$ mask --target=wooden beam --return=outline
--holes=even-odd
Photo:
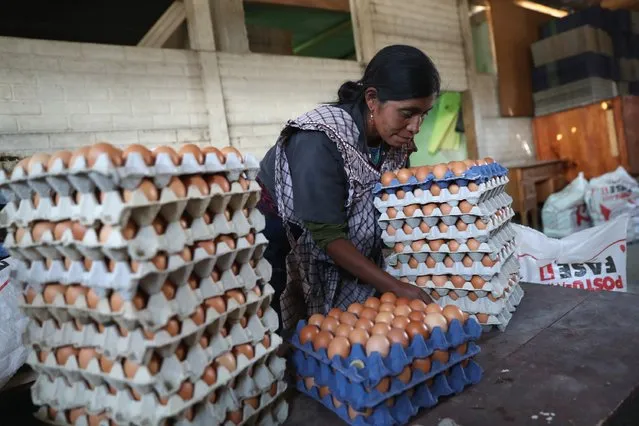
[[[375,33],[373,29],[373,13],[371,4],[371,0],[349,0],[351,9],[351,18],[356,51],[357,60],[365,66],[374,56],[376,52]]]
[[[213,27],[209,0],[184,0],[187,19],[187,24],[190,48],[199,51],[207,51],[211,52],[216,50],[216,42]]]
[[[350,12],[349,0],[243,0],[247,3],[252,3],[269,4],[289,6],[312,8],[344,12]]]
[[[244,6],[242,0],[210,0],[210,6],[211,16],[217,51],[243,54],[250,52],[247,32],[245,20]]]
[[[137,46],[160,48],[165,46],[165,45],[182,25],[186,19],[186,13],[183,1],[174,1],[139,42]]]

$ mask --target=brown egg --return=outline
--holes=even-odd
[[[174,165],[178,165],[181,163],[181,159],[179,155],[175,151],[172,147],[168,146],[160,146],[153,149],[152,153],[155,159],[161,154],[167,154],[171,161]]]
[[[89,151],[86,157],[88,166],[93,167],[100,156],[104,154],[108,155],[110,162],[116,167],[120,167],[123,163],[122,154],[121,150],[108,143],[101,142],[95,144],[91,146]]]
[[[476,293],[472,292],[469,292],[467,296],[468,299],[472,301],[476,301],[479,298]]]
[[[382,303],[379,307],[379,312],[390,312],[392,313],[394,311],[395,307],[394,303]]]
[[[450,184],[448,187],[448,191],[452,194],[458,194],[460,189],[459,185],[455,184]]]
[[[339,317],[339,322],[343,324],[346,324],[352,326],[356,323],[358,319],[357,316],[352,313],[348,312],[342,312]]]
[[[413,311],[409,314],[408,318],[409,322],[413,321],[422,322],[424,321],[426,315],[425,312],[421,311]]]
[[[410,314],[412,310],[408,304],[408,303],[405,304],[401,303],[403,304],[398,303],[400,299],[401,298],[398,298],[398,302],[396,303],[396,307],[393,313],[394,313],[395,316],[404,316],[408,317]]]
[[[390,193],[385,192],[381,194],[381,200],[384,201],[388,201],[390,197],[389,194]]]
[[[475,251],[473,250],[477,250],[480,248],[481,244],[479,241],[473,238],[469,238],[466,243],[469,249]]]
[[[413,369],[421,370],[424,374],[428,374],[431,370],[432,364],[430,358],[416,358],[415,360],[414,358],[412,365]]]
[[[337,327],[337,328],[335,332],[335,336],[346,337],[348,337],[353,329],[353,326],[348,324],[342,323]]]
[[[231,146],[226,146],[228,147],[224,147],[221,149],[221,153],[225,156],[225,159],[228,154],[234,154],[238,159],[242,161],[243,157],[240,151],[236,148]]]
[[[376,297],[370,297],[364,302],[364,307],[369,308],[374,310],[378,310],[380,305],[381,305],[381,301]]]
[[[85,415],[85,409],[83,408],[76,408],[69,410],[66,412],[66,416],[69,423],[73,425],[77,422],[80,417]]]
[[[435,350],[432,355],[432,360],[434,361],[438,361],[443,364],[445,364],[449,361],[450,355],[448,351],[440,350]]]
[[[323,387],[319,387],[319,395],[322,399],[326,396],[330,394],[330,388],[329,390],[328,386],[321,386]]]
[[[379,391],[381,393],[386,393],[389,391],[390,387],[390,378],[388,377],[384,377],[379,381],[378,385],[375,386],[375,389]]]
[[[226,312],[226,303],[223,297],[217,296],[216,297],[212,297],[205,300],[205,306],[212,308],[220,314]]]
[[[398,327],[393,327],[386,335],[392,345],[393,344],[398,343],[404,348],[408,347],[409,343],[409,336],[404,328]]]
[[[403,232],[407,235],[411,235],[413,233],[413,229],[410,225],[406,224],[404,224],[402,228]]]
[[[406,327],[405,330],[411,340],[415,338],[415,336],[420,335],[426,340],[430,334],[425,324],[422,322],[411,321]]]
[[[404,207],[403,210],[404,215],[407,217],[412,217],[417,210],[419,210],[419,205],[413,204],[414,205],[409,205]]]
[[[433,212],[437,206],[437,205],[433,203],[428,203],[430,204],[427,204],[422,207],[422,211],[425,217],[426,216],[430,216]]]
[[[198,164],[203,164],[204,160],[204,155],[198,146],[193,144],[187,144],[180,147],[178,151],[178,155],[182,158],[186,155],[191,155],[194,157]]]
[[[417,240],[411,243],[411,249],[415,252],[420,252],[423,248],[426,243],[426,240],[424,239],[419,239],[421,240]]]
[[[192,187],[196,188],[199,193],[204,196],[209,195],[210,189],[208,183],[199,175],[192,175],[183,178],[183,182],[188,191]]]
[[[178,390],[177,394],[185,401],[189,401],[193,397],[194,393],[194,386],[189,380],[183,382]]]
[[[351,345],[358,344],[365,346],[370,336],[367,330],[362,328],[355,327],[349,334],[348,338]]]
[[[58,151],[51,155],[46,164],[46,171],[52,168],[59,158],[62,162],[64,169],[68,168],[71,159],[73,155],[70,151]]]
[[[217,185],[224,192],[229,192],[231,188],[231,185],[227,178],[223,175],[217,174],[213,175],[209,175],[205,177],[207,182],[210,186]]]
[[[329,345],[333,338],[333,334],[325,330],[321,330],[313,339],[313,347],[315,351],[319,351],[321,349],[327,349]]]
[[[484,286],[486,282],[484,279],[479,276],[473,276],[471,279],[471,283],[474,289],[482,289]]]
[[[403,329],[407,326],[410,321],[409,317],[403,316],[397,316],[392,320],[391,325],[394,328],[398,328]]]
[[[380,303],[389,303],[394,304],[397,298],[395,294],[390,292],[385,292],[387,293],[382,294],[380,298]]]
[[[456,227],[458,231],[463,232],[467,231],[468,226],[465,222],[460,219],[456,221],[455,227]]]
[[[327,315],[336,319],[339,320],[340,316],[342,313],[342,311],[338,308],[332,308],[328,313]]]
[[[243,344],[235,346],[233,349],[233,354],[238,358],[240,354],[244,355],[249,361],[255,357],[255,350],[252,344],[248,343],[247,344]]]
[[[75,304],[79,296],[86,294],[88,288],[78,285],[70,285],[66,287],[65,296],[65,300],[66,304],[71,305]]]
[[[114,362],[106,357],[107,356],[101,355],[103,356],[99,356],[99,362],[101,371],[102,371],[107,374],[111,372],[112,368],[113,368]]]
[[[387,186],[391,185],[396,176],[395,175],[393,172],[387,171],[389,172],[385,172],[381,177],[381,183],[383,186]]]
[[[372,321],[374,321],[378,313],[376,310],[370,307],[365,307],[362,311],[359,316],[360,319],[366,319]]]
[[[234,411],[228,411],[226,417],[226,421],[229,421],[236,425],[239,425],[243,420],[243,414],[242,410],[238,410]]]
[[[363,306],[359,303],[353,303],[348,307],[347,312],[353,313],[354,315],[359,316],[359,315],[363,309]]]
[[[338,336],[333,339],[330,343],[328,347],[328,358],[331,359],[336,355],[343,359],[347,358],[350,353],[351,345],[349,341],[346,337]]]
[[[448,276],[446,275],[433,275],[431,279],[435,286],[438,287],[444,287],[448,281]]]
[[[478,191],[480,186],[473,182],[469,182],[467,186],[470,191],[473,192]]]
[[[78,353],[78,364],[80,368],[85,369],[87,368],[89,363],[92,359],[97,358],[98,355],[96,350],[92,348],[81,348]]]
[[[167,186],[174,194],[176,198],[182,199],[186,197],[187,192],[187,188],[184,183],[179,177],[172,177]]]
[[[400,189],[395,192],[395,195],[397,199],[404,199],[406,194],[405,191]]]
[[[320,327],[324,319],[324,316],[320,314],[314,314],[309,318],[308,323],[310,325],[314,325],[318,327]]]
[[[396,234],[396,230],[390,225],[388,225],[388,227],[386,229],[387,234],[390,236],[395,236]]]
[[[144,146],[139,144],[132,144],[125,148],[122,154],[123,162],[127,161],[129,155],[134,153],[140,155],[144,163],[148,166],[153,165],[154,161],[153,153]]]
[[[466,354],[468,349],[468,343],[463,343],[456,348],[456,352],[458,352],[462,356]]]
[[[419,262],[416,258],[412,257],[411,256],[408,262],[408,266],[412,269],[416,269],[418,268],[420,263]],[[401,265],[402,264],[398,263],[396,268],[399,269],[401,269]]]
[[[455,288],[463,288],[464,285],[466,281],[465,280],[462,276],[456,275],[452,275],[451,277],[450,275],[450,280]]]
[[[98,304],[100,300],[100,298],[97,294],[93,289],[88,289],[86,296],[87,306],[91,309],[96,309]]]
[[[427,166],[423,166],[418,168],[415,174],[416,178],[419,182],[424,182],[427,178],[431,171],[429,167]]]
[[[237,362],[235,356],[230,352],[226,352],[219,356],[214,360],[217,365],[225,367],[229,372],[234,372],[237,368]]]
[[[486,164],[491,164],[495,163],[495,160],[492,158],[490,157],[486,157],[483,159]]]
[[[452,305],[448,305],[443,308],[442,313],[449,323],[456,319],[462,323],[462,325],[464,320],[463,316],[463,313],[459,307]]]
[[[450,251],[451,252],[457,252],[460,246],[460,243],[455,240],[449,240],[447,244]]]
[[[455,262],[454,261],[452,258],[447,256],[447,257],[444,258],[443,263],[447,268],[451,268],[453,267]]]
[[[407,384],[411,381],[412,377],[412,371],[410,366],[406,366],[402,371],[397,377],[402,383]]]
[[[190,318],[196,325],[200,325],[204,324],[205,320],[206,317],[205,312],[202,306],[198,306],[195,311],[190,317]]]
[[[444,164],[438,164],[433,167],[433,175],[434,175],[436,179],[443,179],[448,171],[448,166]]]
[[[466,267],[472,267],[472,266],[474,262],[470,256],[467,255],[462,258],[462,264]]]
[[[441,233],[447,233],[449,229],[449,226],[444,223],[445,222],[441,222],[438,224],[438,228]]]
[[[386,336],[391,329],[391,327],[389,323],[379,322],[381,323],[376,323],[371,330],[371,335],[381,335]]]
[[[362,329],[368,331],[372,330],[374,324],[371,319],[361,318],[355,323],[354,328],[357,329]]]
[[[65,290],[65,287],[59,284],[48,284],[44,286],[43,296],[44,302],[51,305],[54,301],[55,297],[59,294],[64,294]]]
[[[489,320],[489,314],[479,313],[477,314],[476,315],[477,321],[481,324],[487,324]]]
[[[374,352],[378,352],[383,358],[388,356],[390,348],[390,343],[387,337],[382,335],[372,335],[368,340],[366,344],[366,350],[367,356],[371,356]]]
[[[219,244],[224,243],[233,251],[236,247],[236,243],[232,236],[225,235],[221,235],[223,236],[219,236],[216,240],[216,244]]]
[[[413,175],[413,172],[409,169],[400,169],[397,173],[397,178],[400,183],[403,184],[407,183]]]
[[[452,207],[450,204],[446,203],[441,203],[439,206],[439,208],[442,214],[445,215],[450,215],[452,211]]]
[[[27,304],[32,304],[34,300],[37,295],[36,291],[31,287],[28,287],[24,293],[25,300]]]
[[[496,261],[492,260],[489,255],[484,255],[481,262],[483,266],[488,267],[492,267],[495,265]]]
[[[138,187],[135,191],[141,191],[147,200],[147,201],[151,202],[158,201],[159,197],[159,193],[157,188],[151,180],[147,179],[143,179],[140,183]],[[127,203],[131,202],[133,195],[134,191],[128,190],[123,190],[123,198],[126,204]]]
[[[339,325],[339,321],[333,317],[327,316],[322,322],[320,329],[323,331],[328,331],[332,333],[334,333]]]
[[[442,308],[438,305],[435,303],[432,303],[428,304],[424,312],[427,314],[434,313],[440,313],[442,312]]]
[[[39,242],[47,231],[51,232],[53,234],[56,225],[52,222],[40,221],[42,222],[38,222],[33,226],[31,234],[34,241]]]
[[[240,305],[242,305],[246,303],[246,299],[244,293],[240,290],[234,289],[236,290],[229,290],[225,293],[225,297],[227,301],[231,299],[233,299]]]
[[[450,168],[455,175],[456,176],[461,176],[467,171],[467,167],[465,163],[460,161],[456,161],[449,164]]]
[[[62,346],[55,350],[56,361],[58,365],[65,365],[70,357],[77,355],[77,350],[71,346]]]
[[[473,205],[467,201],[465,200],[464,200],[459,203],[459,206],[458,206],[462,213],[469,213],[472,211],[473,207]]]
[[[267,349],[269,349],[271,345],[271,339],[270,335],[266,334],[265,334],[261,342],[263,347]]]
[[[392,312],[384,311],[386,312],[379,312],[375,318],[374,322],[379,323],[385,323],[389,324],[393,322],[394,316]]]
[[[440,327],[443,332],[446,332],[448,329],[448,323],[446,319],[443,314],[439,313],[428,313],[425,318],[424,323],[428,328],[431,334],[436,327]]]
[[[405,249],[405,247],[403,243],[396,243],[394,246],[394,251],[397,253],[402,253]]]
[[[480,230],[484,230],[487,229],[487,224],[480,218],[478,218],[475,222],[475,226]]]
[[[445,242],[443,239],[438,239],[440,240],[430,240],[428,244],[431,250],[437,252],[435,251],[439,251],[442,246]]]
[[[218,149],[215,147],[211,146],[207,146],[202,148],[201,147],[201,151],[204,156],[205,156],[209,154],[214,154],[217,158],[220,163],[223,164],[225,163],[225,157],[223,153]]]
[[[170,319],[165,327],[163,327],[163,330],[167,331],[168,334],[172,336],[176,336],[180,333],[181,325],[180,327],[180,322],[176,319]]]

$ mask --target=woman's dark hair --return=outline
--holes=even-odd
[[[381,102],[392,100],[403,100],[427,97],[440,92],[440,75],[431,59],[419,49],[405,45],[391,45],[380,50],[368,64],[361,80],[356,82],[352,81],[345,82],[338,90],[338,103],[353,103],[361,100],[366,89],[372,87],[376,89],[378,98]]]

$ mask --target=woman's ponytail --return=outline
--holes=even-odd
[[[341,85],[338,91],[338,101],[340,104],[351,103],[355,102],[363,93],[363,88],[362,84],[354,81],[347,81]]]

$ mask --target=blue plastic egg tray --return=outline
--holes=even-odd
[[[353,420],[349,417],[347,404],[341,404],[338,409],[333,400],[333,395],[329,393],[324,398],[320,398],[317,385],[307,391],[303,378],[296,381],[296,386],[299,391],[319,401],[325,406],[343,419],[346,423],[357,426],[370,425],[385,425],[406,424],[420,409],[434,407],[440,398],[459,393],[466,387],[479,382],[483,374],[482,368],[471,359],[465,368],[460,364],[453,365],[448,375],[441,373],[434,377],[432,385],[429,386],[424,374],[420,383],[413,386],[413,394],[409,393],[410,384],[403,393],[396,396],[394,404],[390,407],[384,401],[373,408],[369,416],[358,415]],[[359,411],[354,405],[353,408]]]
[[[411,189],[415,187],[420,187],[427,191],[433,183],[437,183],[442,188],[446,188],[451,184],[456,184],[460,186],[466,186],[470,182],[474,182],[478,184],[484,183],[492,178],[506,176],[509,170],[498,163],[493,163],[480,166],[473,166],[460,176],[456,176],[452,171],[448,170],[444,178],[436,179],[432,172],[422,181],[417,180],[416,176],[411,176],[408,182],[402,184],[395,178],[390,185],[384,186],[379,182],[374,186],[373,193],[377,194],[385,190],[392,189]]]
[[[328,367],[337,371],[354,383],[360,384],[368,388],[374,387],[385,377],[397,375],[416,358],[427,358],[436,350],[449,350],[467,342],[476,340],[480,337],[482,330],[481,326],[473,319],[468,319],[463,326],[458,320],[451,321],[446,334],[438,327],[433,330],[428,339],[424,340],[420,335],[413,338],[409,346],[405,349],[398,343],[392,345],[389,354],[384,359],[377,351],[367,357],[365,349],[362,345],[356,344],[351,347],[351,351],[348,357],[344,359],[336,355],[332,359],[328,359],[327,350],[323,348],[315,351],[310,341],[302,345],[299,339],[300,330],[306,325],[306,321],[300,321],[291,340],[294,347],[305,353],[307,357],[313,357]],[[363,363],[367,368],[357,367]],[[354,362],[358,360],[362,362]]]

